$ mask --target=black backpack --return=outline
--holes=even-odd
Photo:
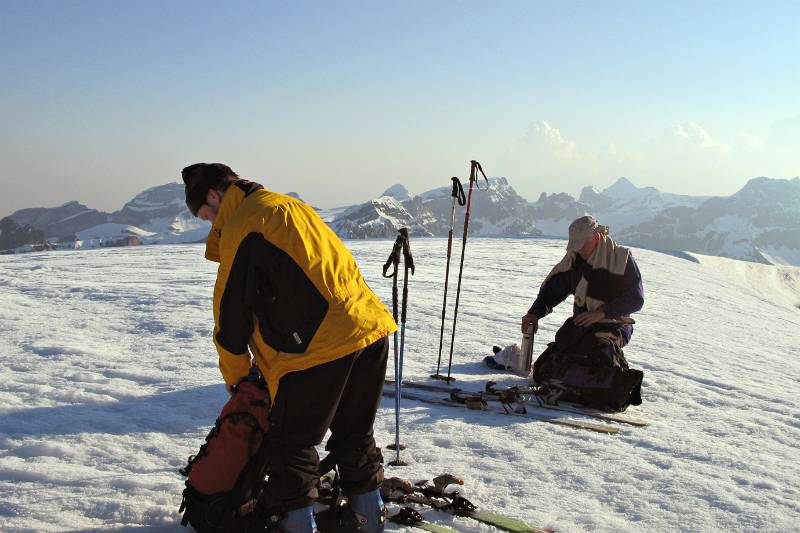
[[[615,326],[607,326],[600,324],[586,329],[578,338],[577,342],[566,342],[557,334],[556,341],[549,344],[547,349],[537,359],[533,367],[533,377],[539,387],[540,397],[548,403],[554,404],[561,400],[609,411],[623,411],[630,405],[641,405],[642,370],[630,369],[621,348],[614,338],[618,333]]]

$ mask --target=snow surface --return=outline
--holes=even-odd
[[[560,531],[796,531],[800,520],[800,392],[800,270],[701,256],[695,262],[655,252],[634,249],[645,281],[646,303],[626,354],[631,365],[645,370],[644,405],[630,410],[630,415],[652,421],[647,428],[623,426],[615,437],[525,419],[403,401],[404,468],[387,467],[387,474],[422,480],[449,470],[465,479],[464,495],[489,510],[506,513]],[[216,265],[204,260],[202,244],[39,253],[0,257],[0,531],[188,531],[179,525],[177,511],[184,479],[176,472],[197,449],[226,399],[211,342],[211,298]],[[508,374],[494,374],[479,362],[496,345],[520,342],[519,322],[547,271],[562,255],[564,242],[550,239],[473,239],[468,242],[452,371],[462,387],[479,388],[487,380],[522,381]],[[424,380],[436,367],[446,245],[445,239],[416,239],[412,243],[418,273],[410,280],[405,379]],[[371,287],[388,303],[392,285],[379,275],[393,240],[347,241]],[[539,352],[571,310],[569,300],[542,322],[535,349]],[[376,421],[376,438],[381,445],[393,441],[393,400],[386,398]],[[428,518],[471,532],[495,530],[465,519],[428,511]],[[447,322],[452,314],[460,246],[455,245]],[[450,342],[447,326],[444,359]]]
[[[96,210],[90,209],[86,209],[86,210],[73,214],[62,219],[54,223],[54,224],[58,224],[63,223],[69,220],[76,218],[85,214],[90,213],[96,212]],[[67,205],[69,204],[65,204],[65,206]]]
[[[118,238],[134,235],[140,237],[149,237],[156,234],[144,230],[135,226],[115,223],[106,223],[81,231],[77,233],[78,240],[85,241],[95,239],[120,239]]]
[[[142,212],[160,210],[172,205],[176,205],[183,206],[185,202],[182,198],[175,198],[168,202],[151,202],[144,199],[150,190],[148,190],[138,196],[124,206],[125,209],[137,212]]]

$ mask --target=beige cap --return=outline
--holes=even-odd
[[[589,239],[598,231],[604,234],[608,234],[608,227],[600,225],[592,216],[587,215],[574,220],[569,227],[569,240],[566,248],[568,252],[576,251],[580,250]]]

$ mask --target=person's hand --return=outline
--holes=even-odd
[[[574,321],[575,325],[582,327],[587,327],[605,318],[605,313],[601,310],[597,310],[590,312],[584,312],[579,314],[574,317]]]
[[[534,313],[529,313],[522,317],[521,322],[521,329],[522,333],[525,333],[530,325],[533,324],[533,334],[538,330],[538,318]]]

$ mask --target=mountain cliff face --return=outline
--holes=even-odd
[[[424,227],[416,223],[413,216],[404,206],[401,202],[390,196],[382,196],[376,199],[346,209],[337,216],[328,222],[332,229],[342,238],[356,239],[394,237],[399,227],[407,227],[411,235],[430,235]]]
[[[28,245],[40,245],[45,243],[46,241],[44,232],[29,225],[18,225],[11,217],[7,217],[0,220],[0,251],[11,250]]]
[[[76,201],[72,201],[54,208],[29,208],[16,211],[9,217],[21,226],[29,225],[43,231],[48,238],[60,239],[73,237],[78,232],[96,225],[110,221],[110,215],[90,208]]]
[[[184,186],[179,183],[172,183],[151,188],[144,191],[125,204],[121,210],[114,213],[112,218],[115,223],[142,227],[163,221],[167,224],[177,218],[188,211],[184,201]]]
[[[630,243],[641,244],[646,243],[647,247],[692,251],[705,254],[745,259],[758,262],[800,265],[800,179],[780,180],[765,178],[756,178],[749,181],[743,189],[730,197],[706,199],[696,206],[681,206],[671,207],[654,214],[650,219],[621,229],[619,236]]]
[[[106,246],[110,243],[131,242],[134,235],[142,244],[158,244],[196,242],[204,240],[209,230],[209,224],[192,216],[184,203],[184,186],[178,182],[146,189],[124,205],[122,209],[110,214],[91,209],[77,202],[72,202],[53,208],[36,208],[19,210],[9,217],[18,224],[28,224],[42,231],[48,238],[62,242],[61,246],[67,248],[90,248]]]
[[[210,224],[194,217],[186,206],[183,183],[170,183],[148,189],[139,194],[112,215],[113,222],[124,227],[115,238],[120,238],[130,234],[136,234],[144,244],[172,244],[203,241],[210,230]],[[138,228],[148,233],[147,235],[131,230],[127,226]]]
[[[412,197],[402,185],[395,185],[378,198],[336,213],[328,218],[329,225],[343,238],[393,237],[399,227],[408,227],[410,235],[423,236],[446,236],[450,230],[452,206],[451,186],[439,188]],[[532,211],[527,201],[516,193],[505,178],[491,178],[487,187],[486,182],[479,182],[480,189],[473,189],[469,234],[474,235],[486,235],[533,234],[537,233],[532,217]],[[460,235],[463,231],[464,207],[456,205],[454,233]],[[465,184],[465,193],[468,194],[468,184]]]

